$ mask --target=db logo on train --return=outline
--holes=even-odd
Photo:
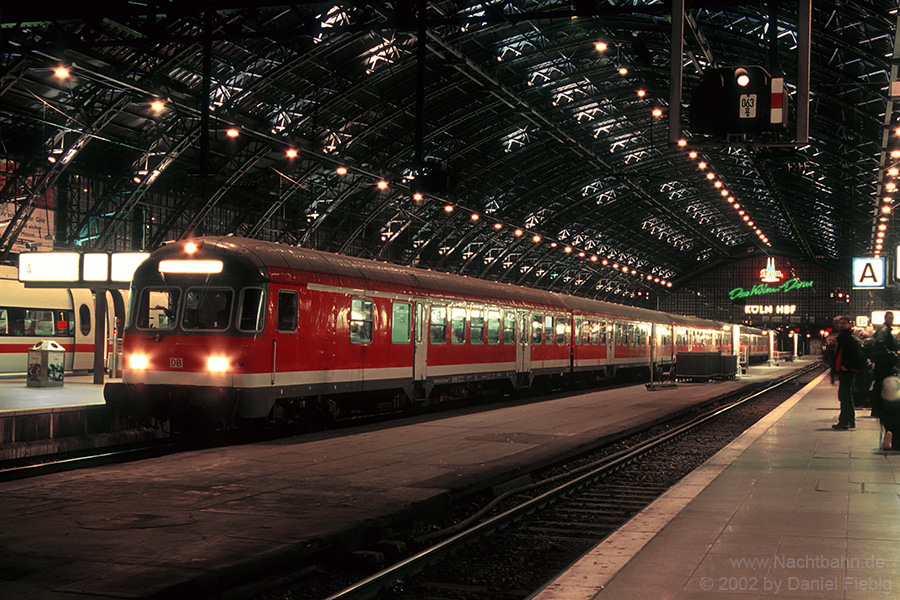
[[[183,359],[181,358],[170,358],[170,367],[173,368],[182,368],[183,366]]]

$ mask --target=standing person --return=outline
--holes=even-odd
[[[872,360],[874,364],[873,385],[870,396],[872,410],[871,416],[883,419],[885,406],[882,397],[882,387],[885,377],[891,375],[896,365],[896,357],[897,345],[892,332],[894,317],[893,312],[887,311],[884,317],[884,325],[876,331],[873,337],[872,352]]]
[[[829,367],[830,379],[832,386],[835,382],[836,378],[836,371],[834,363],[836,352],[836,344],[838,329],[837,325],[839,317],[834,317],[832,328],[826,337],[825,342],[825,346],[823,350],[823,360],[828,367]]]
[[[858,371],[866,366],[866,359],[859,339],[852,333],[850,319],[845,316],[840,316],[837,323],[839,333],[837,339],[837,344],[835,358],[835,368],[838,379],[838,396],[840,403],[840,411],[838,423],[832,425],[832,429],[841,430],[855,428],[855,409],[853,401],[853,387]]]
[[[889,376],[884,379],[882,383],[882,412],[880,417],[880,421],[885,430],[881,447],[883,451],[900,450],[900,378]]]

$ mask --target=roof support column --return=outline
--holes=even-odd
[[[668,141],[669,145],[676,145],[681,137],[680,112],[682,96],[683,74],[684,18],[685,0],[672,0],[672,7],[671,20],[672,26],[670,60],[669,124]]]

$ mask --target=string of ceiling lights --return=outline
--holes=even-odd
[[[494,231],[511,229],[513,237],[525,239],[529,237],[534,244],[549,243],[551,248],[561,248],[562,252],[584,259],[592,265],[598,265],[610,268],[623,274],[639,276],[644,280],[669,288],[673,286],[671,281],[649,273],[645,273],[609,257],[602,257],[597,254],[560,241],[548,238],[541,234],[520,226],[512,225],[501,220],[494,220],[492,227]],[[458,211],[468,212],[471,221],[478,224],[482,219],[482,215],[477,211],[468,208],[458,203],[440,200],[443,204],[443,213],[451,215]],[[420,192],[412,192],[412,200],[421,206],[429,198]],[[391,185],[386,179],[381,179],[374,184],[381,191],[385,192],[389,190]],[[335,172],[343,176],[348,173],[347,167],[338,167]]]
[[[511,227],[515,238],[530,236],[532,241],[536,244],[549,241],[551,248],[561,247],[564,253],[586,259],[593,264],[598,264],[619,272],[639,276],[648,282],[652,282],[668,288],[674,286],[671,281],[620,263],[616,260],[608,257],[603,257],[557,240],[549,239],[539,233],[531,231],[526,228],[495,220],[493,228],[496,232]],[[688,150],[688,156],[697,162],[697,168],[705,173],[704,178],[712,184],[724,200],[728,202],[747,226],[757,235],[763,244],[771,246],[769,239],[753,220],[746,208],[734,196],[710,167],[708,161],[703,159],[696,150]],[[443,209],[446,214],[452,214],[456,211],[468,211],[472,222],[479,222],[482,218],[481,214],[458,203],[441,200],[444,204]],[[374,185],[383,192],[389,190],[391,185],[387,179],[380,179]],[[663,110],[657,106],[652,106],[651,115],[655,120],[663,116]],[[426,200],[422,192],[412,192],[412,198],[418,205]],[[599,52],[605,52],[610,46],[605,42],[601,41],[594,44],[594,48]],[[629,74],[626,65],[615,66],[617,72],[623,76]],[[345,175],[349,172],[347,167],[341,166],[336,169],[337,175]],[[639,98],[646,98],[647,92],[641,87],[636,93]],[[681,139],[678,144],[681,148],[687,148],[688,144],[687,140]]]
[[[882,170],[883,178],[876,196],[880,196],[873,229],[874,242],[873,247],[873,253],[876,258],[881,257],[888,224],[889,217],[893,209],[893,195],[897,190],[896,180],[900,172],[896,163],[900,158],[900,149],[896,148],[883,152],[883,165]],[[900,127],[893,132],[900,138]]]
[[[900,159],[900,128],[895,125],[894,113],[896,98],[900,97],[900,12],[895,8],[889,12],[896,15],[896,21],[894,45],[891,57],[889,79],[889,92],[885,108],[880,168],[875,197],[875,211],[873,227],[873,253],[876,258],[881,257],[889,220],[893,210],[893,196],[897,190],[897,179],[900,174],[898,163]]]
[[[553,240],[526,228],[495,220],[493,228],[496,232],[510,227],[515,238],[530,236],[532,242],[536,244],[548,242],[552,248],[560,247],[565,254],[577,256],[588,261],[590,266],[597,265],[604,266],[622,274],[639,276],[644,280],[670,289],[673,285],[671,281],[650,273],[646,273],[609,257],[604,257],[557,240]],[[705,172],[705,176],[734,209],[747,225],[752,228],[765,244],[770,245],[767,237],[755,224],[744,207],[731,195],[722,182],[708,166],[708,162],[701,159],[697,151],[691,150],[688,157],[697,161],[698,170]],[[447,214],[451,214],[455,211],[469,211],[472,222],[479,222],[483,215],[454,202],[444,202],[443,210]],[[162,114],[166,107],[165,102],[155,98],[150,104],[151,111],[156,115]],[[374,183],[380,191],[387,191],[390,187],[388,180],[381,178]],[[286,159],[296,159],[300,152],[295,148],[290,147],[285,150]],[[242,132],[238,127],[230,127],[225,130],[228,137],[235,138]],[[651,108],[651,117],[658,120],[664,112],[657,105]],[[340,176],[348,174],[351,170],[342,164],[335,168],[335,173]],[[606,42],[601,41],[594,44],[594,48],[601,53],[605,52],[609,47]],[[61,66],[55,73],[61,79],[69,78],[70,72]],[[615,70],[624,77],[629,73],[625,65],[617,65]],[[420,192],[414,192],[412,198],[418,204],[426,199]],[[636,90],[637,97],[644,99],[647,94],[643,88]],[[678,146],[687,147],[687,140],[680,140]],[[356,169],[352,169],[365,177],[371,175]],[[136,176],[136,183],[140,183]]]
[[[697,168],[701,171],[705,171],[705,179],[713,184],[713,186],[732,208],[736,210],[738,215],[749,228],[758,236],[762,243],[770,247],[772,246],[768,238],[756,224],[746,209],[725,186],[725,185],[710,167],[708,161],[703,159],[696,150],[691,150],[687,152],[690,159],[697,161]],[[686,147],[687,143],[682,144],[679,140],[679,146]]]

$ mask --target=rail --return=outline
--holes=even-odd
[[[421,551],[330,596],[325,600],[358,600],[374,596],[383,588],[391,585],[405,577],[413,575],[450,553],[469,543],[480,539],[582,487],[605,476],[621,467],[731,410],[802,376],[819,367],[815,364],[802,369],[760,390],[743,397],[729,405],[712,410],[668,432],[661,434],[633,447],[614,454],[591,466],[590,470],[577,475],[572,479],[499,514],[467,528]]]

